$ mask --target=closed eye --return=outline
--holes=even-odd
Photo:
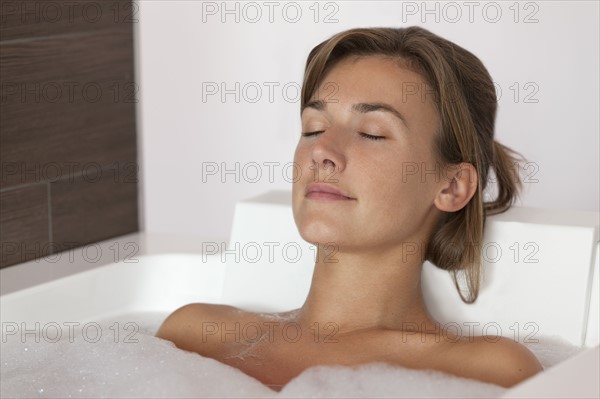
[[[380,136],[375,136],[371,135],[361,132],[360,133],[361,137],[362,137],[369,140],[382,140],[386,137]]]
[[[376,141],[385,139],[385,137],[383,136],[377,136],[371,135],[361,132],[360,131],[360,136],[365,139]],[[301,133],[302,137],[310,137],[323,132],[325,131],[315,131],[313,132],[305,132]]]
[[[313,132],[302,132],[301,135],[303,137],[310,137],[323,132],[325,131],[315,131]]]

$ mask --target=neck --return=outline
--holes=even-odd
[[[371,252],[349,252],[339,251],[331,256],[326,256],[325,248],[319,246],[311,287],[305,303],[298,312],[298,321],[312,325],[315,321],[321,324],[332,322],[342,332],[348,332],[371,329],[404,329],[408,324],[412,325],[432,322],[424,304],[421,288],[421,273],[423,261],[422,251],[415,253],[415,246],[402,246],[384,251],[378,250],[376,255]]]

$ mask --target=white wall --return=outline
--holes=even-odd
[[[272,189],[292,189],[284,167],[291,162],[300,131],[299,94],[294,90],[301,85],[304,65],[310,49],[335,33],[352,27],[420,25],[470,50],[484,62],[497,85],[500,95],[496,139],[519,151],[537,165],[526,171],[535,182],[528,182],[520,206],[599,211],[599,4],[593,1],[479,2],[388,2],[366,1],[328,2],[254,2],[148,1],[141,1],[136,13],[137,63],[140,102],[138,109],[143,226],[147,231],[190,233],[206,238],[226,240],[229,236],[235,201]],[[239,104],[231,93],[222,101],[218,94],[203,99],[203,89],[213,84],[235,90],[236,81],[240,83]],[[232,169],[239,163],[239,180],[233,175],[212,175],[203,180],[203,169],[214,164]],[[224,6],[231,10],[238,8],[239,23],[235,21],[236,14],[224,14]],[[324,18],[332,13],[337,22],[324,23]],[[253,103],[257,87],[262,88],[262,96]],[[298,8],[302,14],[298,22],[291,22]],[[257,5],[262,14],[258,22],[251,22],[256,16]],[[273,163],[274,177],[269,179],[269,163]],[[269,85],[275,85],[273,98],[269,99]],[[258,170],[263,174],[257,181],[251,181]],[[424,7],[439,12],[424,14]],[[281,90],[288,83],[287,98]],[[315,8],[320,11],[315,23]],[[269,21],[269,6],[273,12]]]

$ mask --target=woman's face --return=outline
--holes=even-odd
[[[434,137],[438,132],[439,120],[432,92],[420,75],[400,66],[398,60],[375,56],[346,58],[332,68],[311,100],[324,102],[305,108],[302,114],[302,132],[322,132],[310,136],[300,137],[294,157],[296,167],[292,192],[294,217],[301,236],[310,243],[335,243],[337,247],[348,251],[366,249],[371,250],[382,249],[423,239],[427,226],[439,213],[433,202],[443,180],[435,171],[436,162],[433,149]],[[306,195],[305,191],[310,183],[322,183],[337,188],[353,200],[331,200],[317,194]],[[369,139],[365,134],[384,137],[378,140]],[[387,111],[379,106],[390,107]]]

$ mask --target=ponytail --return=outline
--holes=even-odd
[[[522,191],[523,187],[521,180],[519,178],[519,161],[526,160],[521,154],[494,140],[493,143],[493,161],[492,165],[497,179],[498,193],[497,198],[493,201],[484,203],[484,207],[486,215],[492,215],[504,212],[511,206]]]

